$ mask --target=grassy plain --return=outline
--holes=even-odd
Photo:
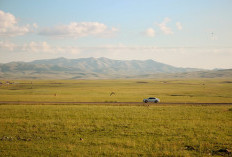
[[[94,105],[0,105],[0,156],[212,156],[230,156],[229,152],[220,152],[232,149],[232,106],[219,106],[167,106],[163,105],[149,106],[116,106]]]
[[[200,79],[190,80],[186,79],[172,80],[155,80],[149,79],[151,80],[21,80],[10,81],[16,83],[12,84],[6,84],[0,85],[0,101],[52,101],[75,102],[141,102],[143,99],[151,96],[160,98],[162,102],[192,102],[213,103],[211,102],[220,103],[232,103],[232,79]],[[115,93],[115,95],[110,96],[111,91]]]
[[[212,156],[230,156],[229,152],[232,148],[232,106],[228,105],[215,105],[211,106],[197,105],[165,105],[159,104],[147,106],[139,105],[116,106],[98,105],[38,105],[0,105],[0,156]],[[25,101],[98,102],[141,102],[143,98],[154,96],[160,98],[162,102],[173,102],[232,103],[232,79],[170,80],[149,80],[13,80],[14,84],[5,84],[6,81],[2,80],[4,84],[0,86],[0,101]],[[110,92],[115,92],[115,95],[110,96]]]

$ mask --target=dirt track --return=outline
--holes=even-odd
[[[39,104],[71,104],[69,105],[76,104],[94,104],[98,105],[102,104],[119,105],[232,105],[232,103],[187,103],[179,102],[181,103],[174,102],[176,103],[169,102],[153,103],[134,102],[56,102],[40,101],[0,101],[0,105],[7,104],[22,104],[20,105],[26,104],[30,104],[34,105]]]

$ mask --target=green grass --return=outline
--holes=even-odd
[[[152,96],[160,98],[162,102],[192,102],[213,103],[211,102],[220,103],[232,103],[232,79],[211,79],[191,80],[187,79],[171,80],[155,80],[149,79],[147,80],[20,80],[15,80],[13,85],[0,85],[0,101],[47,101],[90,102],[141,102],[145,98]],[[110,92],[115,92],[115,95],[110,96]]]
[[[94,105],[0,105],[0,140],[0,156],[198,156],[221,155],[225,156],[229,154],[217,152],[221,149],[232,149],[232,115],[231,106],[161,106],[116,106]]]
[[[222,155],[226,156],[232,155],[227,153],[219,152],[219,150],[232,150],[232,107],[229,105],[198,106],[182,105],[163,105],[159,104],[148,106],[127,104],[127,106],[87,105],[40,105],[0,105],[0,156],[207,156],[211,155],[218,156]],[[162,102],[191,102],[214,103],[232,103],[232,79],[216,79],[190,80],[186,79],[172,80],[156,80],[148,79],[146,80],[31,80],[14,80],[15,84],[9,85],[0,85],[0,101],[29,101],[94,102],[140,102],[145,98],[152,96],[160,98]],[[110,96],[110,92],[115,92],[115,95]]]

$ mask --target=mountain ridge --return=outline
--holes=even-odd
[[[2,64],[0,64],[0,78],[16,78],[21,79],[25,78],[32,79],[36,78],[39,79],[51,79],[55,78],[66,79],[87,79],[110,78],[121,78],[146,77],[155,77],[159,75],[164,77],[173,75],[179,73],[189,73],[199,71],[206,71],[206,70],[190,68],[182,68],[176,67],[162,63],[152,60],[114,60],[102,57],[100,58],[87,58],[69,59],[62,57],[59,58],[51,59],[36,60],[29,62],[13,62]]]

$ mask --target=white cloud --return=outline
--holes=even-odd
[[[68,37],[72,37],[76,38],[88,36],[92,35],[93,36],[110,36],[114,33],[118,31],[118,29],[114,27],[110,28],[108,28],[105,24],[97,22],[78,22],[80,23],[75,22],[71,22],[69,25],[65,25],[57,26],[53,28],[49,28],[43,29],[39,32],[39,34],[44,35],[53,36]]]
[[[38,28],[38,25],[35,23],[34,22],[32,26],[36,29]]]
[[[171,28],[167,27],[167,23],[171,21],[170,19],[166,17],[163,21],[162,23],[158,24],[157,24],[162,32],[167,35],[173,34],[173,30],[172,32]]]
[[[155,36],[155,32],[153,28],[149,28],[145,31],[145,35],[147,35],[149,37],[154,37]]]
[[[176,26],[178,30],[182,30],[183,28],[181,23],[180,22],[176,22]]]
[[[15,17],[15,16],[9,13],[6,13],[0,10],[0,35],[5,36],[14,36],[23,35],[27,33],[32,31],[33,28],[37,28],[35,27],[31,27],[30,25],[20,26],[19,27],[18,22]],[[34,26],[37,26],[35,23]]]
[[[50,45],[47,44],[47,42],[36,42],[32,41],[32,42],[24,44],[21,48],[21,51],[32,52],[53,52],[53,51],[50,46]]]
[[[5,42],[1,41],[0,42],[0,50],[9,51],[13,51],[15,49],[16,45],[10,42],[6,41]]]
[[[32,42],[24,44],[20,49],[20,50],[24,52],[28,52],[43,53],[62,54],[63,53],[78,54],[79,52],[79,51],[78,47],[71,47],[73,46],[66,47],[62,47],[52,46],[50,45],[46,42],[33,42],[32,40]]]
[[[46,42],[45,41],[41,42],[36,42],[32,41],[28,43],[26,43],[22,45],[18,45],[11,42],[6,42],[0,41],[0,53],[1,51],[5,53],[6,52],[12,51],[17,52],[36,53],[43,53],[60,54],[68,53],[71,54],[78,54],[80,51],[78,47],[71,47],[73,46],[64,47],[52,46],[50,45]]]

